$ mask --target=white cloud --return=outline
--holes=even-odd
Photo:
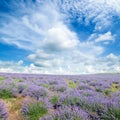
[[[9,44],[13,44],[20,48],[26,49],[29,50],[35,50],[39,48],[49,46],[48,50],[49,49],[53,49],[57,50],[67,49],[76,46],[79,42],[79,41],[75,33],[68,28],[63,22],[62,14],[57,11],[56,8],[53,7],[51,3],[47,3],[42,6],[40,4],[39,8],[38,6],[32,10],[26,12],[29,14],[24,15],[19,18],[17,18],[9,16],[8,17],[10,20],[10,22],[2,25],[2,28],[0,29],[0,33],[5,35],[3,36],[5,37],[1,37],[1,40],[6,43]],[[28,45],[29,43],[29,47]]]
[[[12,62],[6,62],[0,61],[0,71],[13,72],[38,73],[58,73],[62,74],[83,73],[111,72],[119,72],[120,68],[119,67],[119,63],[120,57],[116,56],[112,54],[106,57],[99,57],[104,51],[104,47],[96,45],[97,42],[108,41],[114,41],[115,37],[109,30],[107,33],[101,34],[96,33],[91,35],[88,41],[81,42],[80,38],[78,38],[77,34],[66,25],[69,24],[70,19],[68,18],[72,18],[78,14],[78,20],[81,24],[83,21],[83,16],[85,19],[85,25],[89,25],[91,20],[95,25],[94,31],[101,30],[111,25],[112,20],[112,15],[118,14],[119,10],[117,4],[113,5],[113,0],[109,4],[110,0],[104,1],[106,0],[74,0],[76,1],[69,0],[65,0],[61,3],[55,0],[54,3],[49,2],[44,4],[43,5],[43,1],[38,0],[37,5],[33,6],[30,5],[29,9],[26,9],[24,5],[20,3],[21,12],[25,14],[18,18],[11,16],[5,16],[9,19],[9,23],[2,23],[0,31],[1,36],[1,41],[9,44],[13,44],[20,48],[31,50],[32,52],[27,58],[34,63],[27,66],[22,66],[23,62],[22,59],[16,63]],[[69,13],[70,9],[72,14]],[[91,40],[95,40],[92,43]],[[115,1],[118,3],[119,1]]]
[[[17,62],[9,61],[0,61],[0,72],[23,72],[23,68],[21,67],[23,63],[23,61],[21,60]]]
[[[18,61],[18,65],[22,65],[23,64],[23,60],[19,60],[21,61]]]
[[[39,50],[35,52],[35,53],[28,56],[28,60],[29,59],[33,62],[36,67],[40,67],[43,71],[48,71],[54,73],[61,73],[65,74],[70,73],[70,74],[75,73],[87,73],[91,71],[86,70],[89,68],[85,66],[88,65],[92,64],[91,63],[95,64],[94,63],[96,56],[100,56],[98,55],[101,54],[103,50],[101,47],[97,47],[92,44],[91,45],[87,43],[83,45],[81,42],[81,47],[79,43],[79,45],[77,49],[76,48],[72,48],[64,51],[52,52],[52,53],[47,51],[46,49],[43,51]],[[89,46],[86,45],[88,44]],[[93,72],[92,70],[91,73]]]
[[[120,15],[120,1],[118,0],[106,0],[106,3],[110,6]]]
[[[43,41],[47,35],[48,30],[52,28],[54,25],[58,24],[61,20],[60,15],[51,5],[47,4],[43,5],[44,6],[39,5],[33,8],[30,5],[28,11],[24,8],[23,9],[24,2],[22,5],[20,4],[21,11],[24,11],[25,9],[25,12],[24,14],[26,15],[20,16],[22,17],[17,18],[13,16],[8,16],[10,15],[4,16],[9,19],[9,22],[7,23],[3,23],[1,28],[0,30],[0,34],[4,35],[4,37],[1,37],[1,40],[6,43],[9,44],[13,44],[21,48],[29,50],[34,50],[37,48],[41,47],[41,45]],[[29,43],[29,47],[28,45]],[[44,9],[45,8],[47,9]]]
[[[79,43],[79,41],[75,33],[71,31],[64,25],[60,23],[61,24],[58,24],[54,26],[50,29],[49,29],[43,42],[44,45],[47,50],[47,46],[48,48],[48,50],[54,50],[52,51],[61,50],[72,48],[78,45]]]
[[[115,36],[117,35],[112,35],[112,34],[109,30],[108,32],[101,34],[94,33],[90,35],[90,37],[88,39],[89,43],[90,41],[93,42],[98,43],[99,42],[103,42],[105,44],[109,44],[110,42],[114,42],[115,40]]]
[[[112,53],[110,53],[107,57],[108,59],[117,60],[119,58],[117,56]]]
[[[57,3],[61,6],[62,11],[66,13],[64,14],[67,14],[70,18],[74,19],[74,18],[78,20],[78,23],[79,21],[81,25],[81,22],[85,22],[86,25],[89,25],[92,21],[93,25],[95,22],[95,31],[100,31],[109,27],[112,25],[112,17],[115,16],[120,16],[120,1],[118,0],[80,0],[82,1],[78,0],[73,0],[75,1],[67,0],[63,0],[65,1],[60,0],[62,1]],[[54,0],[55,2],[57,1],[55,0]]]
[[[23,66],[22,64],[18,64],[22,61],[14,62],[8,62],[0,61],[0,72],[6,72],[29,73],[33,73],[44,74],[42,73],[49,74],[77,74],[94,73],[119,73],[120,71],[120,56],[117,56],[113,54],[112,53],[105,57],[96,58],[92,59],[89,59],[87,55],[87,60],[86,57],[82,56],[81,56],[77,54],[75,58],[75,54],[72,53],[78,52],[74,51],[75,52],[71,53],[71,57],[74,57],[72,58],[71,59],[69,55],[61,58],[54,58],[51,60],[49,60],[50,68],[46,60],[44,61],[39,60],[39,62],[45,62],[41,65],[47,65],[47,67],[41,67],[34,65],[36,64],[31,64],[28,66]],[[78,61],[75,60],[79,59],[78,60]],[[70,60],[65,60],[68,59]]]
[[[8,18],[9,22],[5,23],[1,23],[2,25],[0,30],[0,34],[4,35],[5,36],[1,36],[1,41],[5,42],[8,44],[13,44],[21,48],[31,50],[35,50],[36,48],[40,48],[42,43],[44,43],[43,40],[54,46],[58,43],[60,43],[60,47],[59,45],[58,48],[61,47],[62,48],[76,45],[78,41],[76,36],[74,32],[70,30],[69,29],[64,23],[64,21],[66,22],[70,21],[69,16],[70,14],[72,19],[73,18],[77,16],[78,16],[78,20],[80,23],[84,20],[82,19],[85,18],[85,24],[88,25],[92,20],[92,23],[95,23],[95,30],[101,30],[105,28],[106,27],[110,27],[112,20],[112,16],[117,15],[115,14],[119,15],[120,11],[119,4],[120,4],[119,0],[83,0],[81,1],[77,0],[73,1],[69,0],[59,1],[54,0],[53,2],[39,1],[34,5],[30,2],[27,10],[26,7],[22,1],[19,7],[15,1],[13,5],[13,6],[21,9],[21,11],[17,11],[19,15],[19,12],[23,14],[17,18],[13,16],[8,15],[3,17]],[[51,37],[51,40],[48,39]],[[52,34],[56,34],[56,36],[54,35]]]
[[[54,53],[49,53],[51,54],[46,53],[42,50],[39,50],[39,49],[34,53],[36,54],[30,54],[28,57],[28,59],[32,60],[36,59],[37,60],[41,59],[44,60],[48,60],[54,57]]]
[[[115,36],[112,35],[110,31],[104,34],[99,34],[97,39],[95,39],[95,42],[108,41],[114,41],[115,40]]]

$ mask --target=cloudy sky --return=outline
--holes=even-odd
[[[65,74],[72,74],[95,73],[116,73],[120,72],[120,0],[0,0],[0,72],[11,72],[34,73],[42,73]]]

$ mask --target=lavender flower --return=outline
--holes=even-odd
[[[55,112],[55,114],[51,116],[50,115],[46,117],[44,117],[40,120],[88,120],[88,114],[84,111],[80,109],[79,109],[76,107],[70,108],[72,107],[63,107],[65,108],[61,108]]]
[[[6,120],[8,116],[8,113],[3,102],[0,102],[0,120]]]
[[[30,96],[36,98],[37,100],[41,97],[43,97],[47,96],[49,92],[45,87],[41,87],[36,85],[31,85],[29,86],[25,89],[24,90],[22,93],[23,96]]]

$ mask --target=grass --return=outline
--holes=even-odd
[[[5,79],[5,77],[1,76],[0,77],[0,84],[2,84]]]
[[[112,83],[111,86],[111,91],[114,92],[120,91],[120,86],[116,83]]]
[[[73,82],[72,80],[68,80],[66,81],[69,88],[76,88],[78,84],[76,83],[78,82]]]
[[[22,82],[24,81],[18,78],[14,78],[15,82]]]
[[[112,90],[110,89],[105,89],[104,91],[103,89],[103,94],[107,96],[110,96],[112,92]]]
[[[13,98],[14,97],[12,93],[11,94],[10,90],[0,90],[0,98],[5,99]]]
[[[47,84],[43,84],[39,85],[42,86],[46,88],[49,88],[49,85]]]
[[[21,100],[20,102],[21,99],[17,99],[19,98],[15,99],[11,99],[10,101],[12,104],[11,109],[12,111],[16,111],[21,109],[21,102],[20,104]]]
[[[16,97],[18,98],[14,98],[4,99],[5,105],[9,114],[8,119],[9,120],[24,120],[21,115],[20,113],[22,102],[24,98],[21,96]]]
[[[5,77],[1,76],[0,75],[0,80],[5,80]]]
[[[30,103],[27,107],[28,111],[26,115],[25,113],[25,120],[39,120],[40,118],[41,117],[46,114],[47,114],[48,110],[47,112],[47,108],[44,107],[43,103],[39,102],[34,102],[36,103]]]
[[[120,109],[116,109],[113,107],[108,107],[107,112],[103,115],[101,119],[104,120],[120,120]]]
[[[79,104],[80,100],[80,98],[78,97],[69,97],[65,99],[62,104],[65,105],[75,105]]]
[[[58,101],[59,97],[57,95],[53,96],[50,100],[50,101],[54,106]]]
[[[102,90],[98,88],[94,89],[97,91],[95,92],[102,92]]]
[[[105,96],[110,96],[111,94],[111,93],[115,92],[120,91],[120,87],[118,83],[113,82],[111,85],[111,86],[109,89],[105,89],[103,92],[103,94],[107,95]]]

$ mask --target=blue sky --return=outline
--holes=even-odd
[[[120,0],[0,0],[0,72],[12,72],[35,73],[40,73],[63,74],[72,74],[95,73],[118,73],[120,70]]]

